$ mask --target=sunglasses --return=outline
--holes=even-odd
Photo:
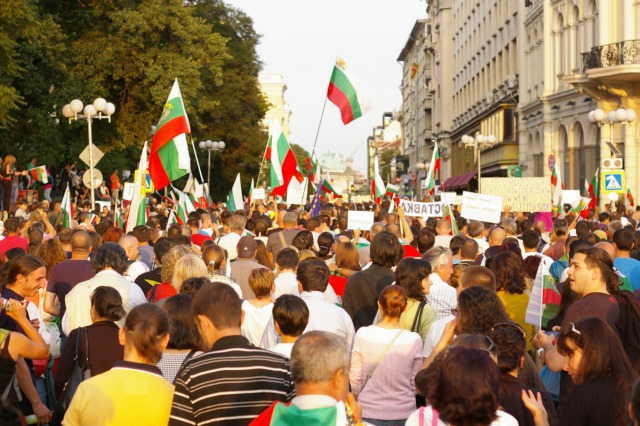
[[[492,332],[496,331],[499,328],[506,328],[517,332],[522,335],[522,337],[526,339],[526,334],[524,330],[518,325],[513,323],[496,323],[491,329]]]

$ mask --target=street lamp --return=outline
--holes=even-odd
[[[493,135],[485,135],[477,134],[475,137],[467,135],[463,135],[461,139],[462,143],[467,147],[473,147],[475,152],[477,165],[478,169],[477,175],[478,187],[478,193],[481,193],[481,159],[480,150],[485,147],[491,147],[497,142],[497,138]]]
[[[221,151],[226,147],[225,142],[221,141],[215,141],[207,140],[205,141],[200,141],[198,145],[200,149],[208,151],[208,170],[207,189],[208,194],[210,190],[210,175],[211,151]]]
[[[610,132],[610,142],[612,147],[613,158],[616,158],[616,150],[614,150],[615,146],[613,134],[613,128],[614,124],[624,125],[632,122],[636,119],[637,113],[632,109],[617,108],[617,110],[611,111],[607,114],[602,109],[598,108],[589,112],[588,117],[589,121],[595,123],[600,128],[604,125],[606,120],[609,124]]]
[[[83,102],[78,99],[73,100],[62,108],[62,113],[64,117],[69,119],[69,123],[81,119],[86,119],[88,124],[89,156],[89,161],[91,185],[90,191],[91,201],[91,208],[95,209],[94,172],[93,150],[92,135],[92,119],[107,119],[110,124],[111,118],[115,111],[115,105],[101,97],[94,100],[92,104],[83,105]],[[80,114],[82,112],[85,114]]]

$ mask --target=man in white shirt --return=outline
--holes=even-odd
[[[127,313],[134,307],[140,304],[146,303],[146,299],[140,287],[122,276],[129,266],[127,256],[123,248],[114,243],[104,243],[92,256],[91,260],[93,269],[97,272],[95,277],[75,285],[71,291],[66,295],[65,300],[67,309],[62,320],[62,327],[64,334],[68,336],[72,330],[78,327],[87,326],[92,324],[90,312],[91,303],[90,298],[96,288],[100,286],[106,286],[114,288],[120,293],[123,303],[123,307]],[[124,324],[124,318],[117,323],[121,328]]]
[[[437,224],[435,230],[436,228],[436,233],[434,247],[444,247],[449,248],[450,241],[453,237],[451,234],[451,224],[448,220],[440,219]]]
[[[436,320],[450,315],[453,310],[457,308],[457,296],[455,288],[450,286],[448,283],[453,271],[453,264],[452,253],[449,248],[441,247],[435,247],[424,254],[422,258],[431,264],[432,270],[430,277],[432,284],[429,294],[427,296],[427,302],[434,308],[436,315]]]
[[[483,254],[485,250],[490,246],[484,237],[483,233],[484,229],[484,224],[479,221],[473,220],[469,222],[467,229],[469,237],[475,240],[478,244],[478,254]]]
[[[227,221],[227,225],[229,228],[229,233],[223,236],[219,237],[216,243],[228,251],[228,261],[235,260],[238,254],[237,250],[237,246],[244,232],[246,223],[246,217],[237,214],[233,214]]]
[[[284,294],[289,294],[299,296],[298,283],[296,274],[296,270],[299,258],[298,254],[294,248],[284,248],[278,252],[275,263],[276,267],[277,275],[275,279],[275,291],[272,297],[275,299]]]
[[[297,275],[301,299],[305,302],[309,310],[309,319],[305,332],[316,330],[326,331],[340,335],[351,348],[355,331],[351,318],[343,309],[325,300],[325,292],[329,283],[330,271],[323,259],[309,258],[298,264]],[[266,328],[260,344],[262,348],[268,349],[278,344],[274,323],[272,318]]]
[[[131,281],[133,282],[143,273],[149,272],[149,267],[144,263],[138,259],[140,255],[138,239],[132,235],[123,235],[119,240],[118,244],[124,249],[129,262],[129,266],[123,275]]]

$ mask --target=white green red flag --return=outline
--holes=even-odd
[[[71,226],[73,215],[73,208],[71,202],[70,192],[68,183],[62,199],[61,206],[62,211],[64,215],[63,218],[63,224],[62,224],[64,228],[71,228]]]
[[[41,183],[47,183],[48,181],[48,175],[47,171],[46,166],[39,166],[31,169],[29,171],[33,179]]]
[[[271,130],[269,141],[270,148],[266,149],[270,156],[270,179],[271,195],[284,197],[286,195],[288,186],[290,181],[294,176],[299,182],[303,182],[303,177],[299,170],[295,156],[277,120],[274,120]]]
[[[440,155],[438,146],[436,141],[434,141],[434,147],[431,160],[426,178],[426,189],[429,196],[433,196],[435,191],[436,172],[440,170]]]
[[[146,204],[146,183],[142,183],[145,178],[144,170],[147,170],[147,142],[145,141],[142,151],[138,167],[138,171],[134,185],[134,190],[128,213],[125,232],[128,233],[132,231],[135,226],[145,225],[147,219]]]
[[[252,178],[250,187],[249,192],[247,198],[247,203],[250,207],[253,200],[254,183],[254,179]]]
[[[538,268],[526,312],[525,318],[525,322],[541,328],[546,328],[547,322],[557,314],[561,300],[561,296],[559,291],[550,272],[551,261],[543,258]]]
[[[551,183],[553,187],[552,200],[554,208],[558,209],[558,214],[562,215],[564,213],[562,205],[562,190],[564,189],[564,185],[561,174],[559,168],[560,161],[556,160],[556,165],[552,173],[551,179]]]
[[[379,164],[377,152],[374,155],[374,175],[372,178],[371,195],[371,199],[377,203],[380,203],[385,190],[386,190],[384,182],[379,172]]]
[[[338,193],[332,186],[328,178],[323,180],[321,187],[322,192],[333,194],[334,197],[338,198],[342,198],[342,194]]]
[[[176,216],[173,210],[171,210],[168,218],[167,225],[165,231],[168,231],[169,227],[173,224],[178,223]]]
[[[123,224],[121,215],[119,209],[116,207],[114,214],[114,227],[118,228],[122,228]]]
[[[627,188],[626,197],[626,203],[628,203],[628,206],[631,207],[635,207],[634,199],[632,194],[630,188]]]
[[[227,207],[228,211],[233,211],[240,210],[244,209],[243,199],[241,187],[240,173],[238,173],[230,193],[227,199]]]
[[[340,111],[343,124],[347,124],[356,119],[362,116],[361,95],[355,83],[355,79],[351,73],[347,69],[347,65],[342,59],[338,59],[333,69],[328,89],[327,95],[328,99],[338,107]]]
[[[149,172],[156,190],[161,190],[175,180],[190,172],[190,157],[186,137],[191,131],[189,122],[184,105],[177,79],[176,78],[158,123],[153,137],[149,159]]]
[[[576,205],[576,206],[571,209],[571,213],[575,215],[575,216],[579,216],[585,218],[589,210],[589,205],[590,199],[586,197],[581,197],[579,201]]]
[[[459,230],[458,229],[456,220],[454,215],[452,214],[450,205],[446,202],[443,207],[443,212],[442,217],[443,219],[448,221],[451,225],[451,232],[453,236],[455,236],[459,234]]]
[[[389,183],[388,183],[386,187],[386,190],[385,195],[388,196],[392,197],[397,196],[397,195],[399,192],[399,186]]]
[[[307,157],[306,159],[309,178],[310,183],[315,187],[320,183],[320,167],[317,161],[315,154],[314,153],[311,157]]]

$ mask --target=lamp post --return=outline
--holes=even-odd
[[[600,128],[604,125],[606,120],[608,122],[610,131],[610,143],[615,149],[615,144],[613,134],[613,128],[614,124],[624,125],[633,122],[637,116],[636,112],[632,109],[617,108],[617,110],[611,111],[607,114],[602,109],[598,108],[589,112],[588,117],[589,121],[595,123]],[[613,158],[616,158],[616,152],[612,147]]]
[[[95,99],[92,104],[83,105],[83,102],[78,99],[73,100],[62,108],[62,113],[64,117],[69,119],[69,123],[81,119],[86,119],[88,124],[89,155],[91,187],[90,195],[91,199],[91,209],[95,208],[94,171],[92,132],[92,119],[106,119],[111,123],[111,117],[115,111],[115,105],[101,97]],[[85,114],[80,114],[82,112]]]
[[[198,145],[200,149],[208,151],[208,170],[207,189],[208,193],[210,190],[210,175],[211,151],[221,151],[226,147],[225,142],[221,141],[215,141],[207,140],[205,141],[200,141]]]
[[[477,170],[478,189],[478,193],[481,193],[481,157],[480,153],[481,148],[486,147],[490,147],[497,142],[497,138],[493,135],[484,135],[478,134],[475,136],[463,135],[461,139],[462,143],[467,147],[473,147],[475,151],[478,171]]]

